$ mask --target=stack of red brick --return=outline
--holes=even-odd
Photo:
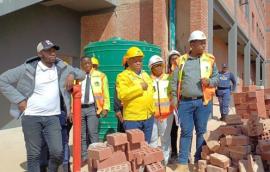
[[[152,148],[145,142],[144,133],[137,129],[127,130],[126,133],[116,133],[107,135],[107,143],[98,143],[90,145],[88,149],[89,163],[89,171],[92,172],[137,172],[141,169],[145,169],[146,172],[164,172],[165,170],[164,166],[160,163],[163,159],[163,154],[161,149],[157,148]]]
[[[268,162],[270,159],[270,140],[265,140],[261,139],[264,132],[270,128],[265,126],[266,124],[270,123],[270,119],[261,119],[257,116],[252,116],[247,120],[242,120],[240,115],[230,115],[226,120],[226,125],[221,126],[214,131],[207,132],[204,136],[207,144],[202,147],[202,152],[201,154],[202,160],[199,160],[198,165],[198,172],[235,172],[240,171],[255,172],[259,171],[270,170],[269,167]]]
[[[244,119],[248,119],[250,115],[256,115],[261,117],[262,118],[269,118],[270,102],[270,89],[260,90],[256,90],[256,86],[252,85],[247,87],[243,87],[243,92],[239,93],[234,93],[233,96],[235,105],[236,113],[236,114],[240,115]]]
[[[226,125],[221,126],[214,131],[207,132],[204,136],[207,144],[203,146],[201,155],[202,159],[198,163],[198,172],[235,172],[239,171],[256,172],[270,171],[270,121],[269,117],[270,95],[270,89],[256,90],[255,86],[243,87],[243,93],[234,93],[234,99],[237,115],[230,115],[225,119]]]

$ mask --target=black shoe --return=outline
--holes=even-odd
[[[225,122],[226,116],[223,116],[220,118],[220,122],[221,121]]]
[[[45,165],[41,165],[40,168],[40,172],[47,172],[47,166]]]

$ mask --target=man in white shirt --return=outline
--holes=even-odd
[[[22,117],[22,125],[27,153],[27,164],[29,172],[40,172],[40,160],[41,148],[44,136],[48,146],[50,155],[49,162],[48,171],[53,172],[57,172],[59,166],[63,161],[63,151],[61,129],[59,117],[61,110],[67,112],[65,113],[70,114],[70,94],[69,90],[72,88],[74,79],[83,80],[85,76],[82,71],[66,64],[61,60],[56,57],[56,50],[59,50],[59,46],[54,45],[51,41],[46,40],[39,43],[37,47],[38,56],[27,59],[25,63],[15,68],[9,70],[0,75],[0,91],[11,103],[10,113],[15,117]]]
[[[83,71],[85,71],[86,76],[84,80],[81,82],[82,94],[81,102],[82,104],[82,114],[81,119],[82,117],[82,124],[81,122],[82,128],[81,132],[82,134],[82,155],[81,153],[82,159],[82,164],[83,166],[87,162],[88,158],[87,149],[88,145],[88,141],[90,141],[90,143],[94,143],[99,141],[98,134],[98,126],[99,122],[97,113],[96,108],[95,99],[91,82],[91,77],[92,63],[90,58],[86,57],[82,57],[81,60],[81,67]]]

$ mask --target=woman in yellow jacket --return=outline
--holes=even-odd
[[[125,56],[129,67],[122,72],[117,76],[116,83],[116,87],[119,98],[123,104],[123,126],[125,130],[132,129],[136,129],[134,128],[140,129],[144,132],[145,136],[145,140],[150,143],[154,119],[153,117],[154,109],[153,90],[151,78],[149,76],[146,72],[142,70],[142,60],[144,55],[142,51],[137,47],[132,47],[128,49],[128,50]]]

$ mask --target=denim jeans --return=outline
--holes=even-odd
[[[161,146],[163,153],[165,164],[167,164],[170,156],[171,146],[171,138],[170,140],[171,134],[172,123],[174,119],[174,115],[172,114],[162,121],[160,121],[155,118],[153,127],[151,139],[150,146],[156,148],[158,147],[158,140],[159,136],[161,141]]]
[[[44,139],[46,140],[49,150],[50,155],[49,159],[48,172],[57,172],[59,165],[61,165],[63,161],[63,150],[62,141],[61,128],[59,119],[57,115],[54,116],[22,116],[22,127],[24,135],[25,142],[27,154],[27,164],[29,172],[40,172],[40,158],[42,146]]]
[[[230,97],[231,90],[229,89],[226,89],[222,90],[217,90],[217,94],[219,103],[221,116],[224,117],[229,114]]]
[[[82,118],[81,129],[81,144],[82,152],[81,157],[82,155],[82,161],[84,161],[88,159],[88,154],[87,149],[88,151],[88,146],[91,143],[95,143],[99,141],[98,128],[99,124],[99,120],[96,113],[96,107],[93,105],[87,108],[82,108],[82,113],[81,120]],[[90,139],[90,143],[89,142]]]
[[[151,140],[152,131],[154,122],[154,118],[153,116],[149,118],[149,119],[141,121],[124,121],[123,126],[125,130],[134,129],[139,129],[143,131],[145,135],[145,142],[146,140],[149,144]]]
[[[211,112],[211,102],[207,105],[203,105],[203,100],[201,99],[198,99],[194,100],[181,100],[178,108],[180,123],[181,131],[180,142],[179,155],[178,162],[181,164],[187,164],[188,162],[188,158],[190,153],[192,140],[193,130],[193,129],[195,125],[196,137],[196,145],[195,162],[197,162],[201,157],[201,153],[202,147],[205,142],[203,136],[203,135],[206,131],[207,127],[208,119]]]

